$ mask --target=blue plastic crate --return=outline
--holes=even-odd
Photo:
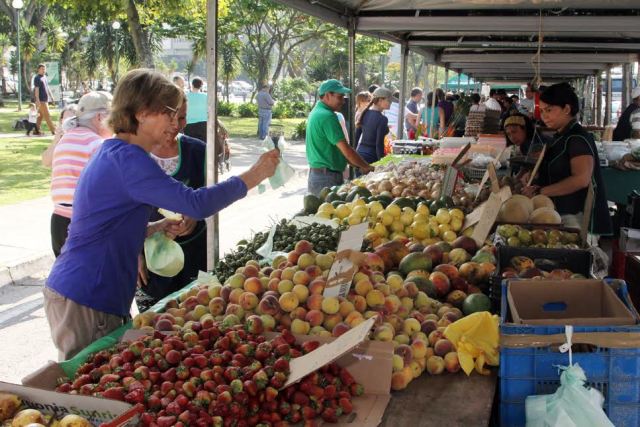
[[[573,363],[577,363],[584,369],[589,385],[601,391],[605,398],[604,410],[616,427],[640,427],[640,348],[620,349],[588,346],[588,352],[573,352]],[[568,354],[560,353],[555,347],[520,348],[500,348],[500,425],[508,427],[525,425],[525,398],[530,395],[549,394],[555,392],[560,384],[557,365],[568,365],[569,361]],[[564,326],[528,325],[519,325],[505,324],[508,315],[507,286],[506,280],[502,285],[502,305],[500,331],[502,335],[513,335],[526,334],[541,335],[564,334]],[[640,324],[630,326],[574,326],[574,333],[585,332],[625,332],[640,333]],[[632,311],[638,320],[638,315],[630,300],[624,281],[608,281],[621,299]]]

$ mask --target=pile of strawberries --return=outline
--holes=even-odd
[[[289,360],[315,350],[320,344],[316,341],[308,341],[298,345],[290,331],[285,330],[271,341],[261,334],[250,333],[240,325],[226,328],[219,323],[205,330],[197,321],[190,330],[183,331],[178,335],[166,335],[159,333],[128,343],[120,343],[111,349],[98,352],[86,363],[79,368],[73,380],[63,379],[56,390],[60,392],[96,396],[144,405],[145,410],[140,419],[144,426],[281,426],[303,422],[312,426],[317,418],[321,418],[326,422],[337,422],[339,416],[353,412],[352,397],[363,394],[362,386],[357,384],[349,372],[336,364],[329,364],[307,376],[301,381],[282,390],[289,376]]]

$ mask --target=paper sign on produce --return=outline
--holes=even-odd
[[[358,266],[364,256],[359,251],[361,250],[365,235],[368,229],[368,223],[365,222],[351,227],[342,233],[338,245],[336,258],[331,267],[323,295],[325,298],[341,296],[346,297],[349,291],[353,278],[358,270]]]

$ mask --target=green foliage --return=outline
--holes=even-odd
[[[228,102],[223,101],[219,101],[217,107],[217,112],[219,116],[224,116],[228,117],[234,115],[236,109],[235,104]]]
[[[272,113],[274,118],[299,118],[306,117],[310,109],[310,107],[306,102],[302,101],[288,101],[278,101],[274,107]]]
[[[298,78],[284,78],[275,83],[273,90],[274,96],[277,100],[294,102],[305,101],[305,99],[313,90],[313,88],[306,79]]]
[[[306,133],[307,121],[303,120],[296,125],[292,138],[298,140],[304,140],[306,137]]]
[[[245,118],[254,118],[258,117],[258,108],[257,104],[256,104],[249,102],[248,103],[244,103],[239,105],[238,108],[238,113],[240,117]]]

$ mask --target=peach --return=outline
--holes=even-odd
[[[301,254],[294,251],[291,251],[287,256],[287,261],[292,264],[295,265],[296,265]]]
[[[444,360],[445,368],[448,372],[453,373],[454,373],[458,372],[461,368],[457,352],[449,352],[444,356]]]
[[[343,321],[343,320],[342,316],[338,313],[334,313],[336,314],[325,315],[325,318],[323,324],[324,328],[328,331],[333,331],[333,328],[339,323]]]
[[[226,308],[226,305],[224,301],[221,297],[215,297],[208,303],[209,312],[215,316],[223,314]]]
[[[304,270],[311,280],[312,280],[322,275],[322,269],[316,265],[311,265],[307,267]]]
[[[273,316],[279,313],[280,309],[279,302],[278,298],[272,295],[263,296],[263,297],[259,303],[258,308],[261,313]]]
[[[410,312],[409,317],[414,318],[420,322],[420,323],[426,319],[424,314],[416,310],[412,310],[414,311]]]
[[[414,362],[418,364],[423,372],[426,368],[426,361],[427,359],[423,357],[424,358],[414,358]]]
[[[300,255],[296,263],[300,269],[305,269],[315,263],[315,259],[312,255],[308,253],[305,253]]]
[[[244,310],[241,306],[237,304],[231,303],[232,304],[228,304],[224,314],[228,315],[232,314],[237,316],[239,318],[237,319],[242,319],[244,316]]]
[[[385,316],[384,320],[393,327],[394,331],[401,331],[402,329],[403,323],[403,319],[399,316],[394,314],[390,314],[390,315]]]
[[[345,300],[340,302],[339,308],[339,312],[343,317],[344,318],[352,312],[355,311],[355,307],[354,307],[353,303],[347,300]]]
[[[378,290],[374,289],[369,291],[366,295],[366,299],[367,305],[371,308],[377,308],[383,306],[385,301],[385,297],[383,293]]]
[[[322,303],[324,299],[324,297],[320,294],[311,294],[307,299],[306,304],[308,309],[311,310],[321,310],[322,308]]]
[[[384,272],[385,265],[383,260],[377,253],[365,252],[365,263],[371,270],[380,272]]]
[[[272,279],[280,279],[282,274],[282,269],[275,269],[269,274],[269,278]]]
[[[427,359],[426,366],[426,371],[431,375],[437,375],[441,374],[444,370],[445,366],[443,358],[438,356],[432,356]]]
[[[298,306],[292,311],[291,311],[289,315],[291,319],[295,319],[306,320],[306,317],[307,311],[304,307],[300,306]]]
[[[329,270],[334,261],[334,257],[329,254],[318,254],[315,258],[315,262],[316,264],[322,271]]]
[[[436,290],[437,295],[441,298],[446,296],[449,292],[450,288],[450,282],[449,278],[445,273],[436,271],[430,274],[429,279],[433,284]]]
[[[389,326],[382,325],[382,326],[377,327],[374,332],[374,336],[375,340],[380,341],[387,342],[391,342],[393,339],[394,334],[393,329]]]
[[[309,284],[310,280],[311,280],[309,275],[304,271],[300,270],[295,273],[294,274],[292,281],[295,285],[304,285],[305,287]]]
[[[283,270],[280,279],[283,280],[292,280],[295,274],[298,270],[296,267],[288,267],[284,269]]]
[[[448,352],[455,351],[455,350],[452,343],[447,339],[446,338],[442,338],[438,340],[437,341],[433,347],[434,347],[434,352],[436,356],[444,357]]]
[[[240,288],[243,286],[244,282],[246,279],[245,275],[240,273],[236,273],[228,278],[225,284],[230,286],[233,288]]]
[[[448,319],[444,317],[437,322],[438,327],[445,327],[451,324],[452,322]]]
[[[305,240],[301,240],[296,243],[296,244],[294,248],[294,251],[300,254],[308,254],[312,252],[313,248],[313,246],[309,241]]]
[[[403,287],[407,293],[407,296],[411,298],[415,298],[418,294],[419,293],[419,289],[416,284],[416,283],[409,281],[408,281],[403,284]]]
[[[424,340],[420,339],[414,339],[412,343],[411,344],[411,348],[414,359],[418,359],[423,358],[426,356],[428,346],[426,342]]]
[[[201,324],[203,329],[209,329],[214,326],[215,320],[213,316],[209,313],[207,313],[200,318],[199,321]]]
[[[444,274],[451,280],[455,278],[459,277],[459,272],[457,267],[451,264],[440,264],[434,268],[433,272],[440,272]]]
[[[309,310],[305,316],[305,320],[313,327],[322,325],[322,324],[324,320],[324,314],[319,310]]]
[[[240,306],[245,310],[252,310],[256,308],[259,304],[259,300],[257,295],[251,292],[244,292],[240,297],[239,302]]]
[[[396,313],[400,307],[401,306],[401,302],[399,298],[395,295],[388,295],[390,296],[386,296],[385,300],[384,305],[385,308],[388,313]]]
[[[438,340],[442,339],[443,335],[442,331],[438,329],[437,329],[429,333],[428,337],[429,343],[431,347],[434,347]]]
[[[279,283],[280,283],[280,279],[278,278],[273,278],[271,279],[270,279],[266,287],[268,290],[277,292]]]
[[[334,337],[338,337],[340,336],[351,329],[351,326],[344,322],[340,322],[336,324],[332,330],[332,336]]]
[[[216,297],[220,296],[222,285],[218,284],[215,284],[208,287],[208,292],[210,300]]]
[[[366,296],[372,289],[373,291],[373,286],[369,279],[365,278],[366,279],[362,279],[355,284],[355,293],[361,296]]]
[[[410,337],[404,334],[397,334],[393,339],[393,341],[397,343],[398,345],[403,344],[408,345],[410,342]]]
[[[285,313],[280,313],[278,317],[276,318],[276,322],[278,325],[278,329],[282,328],[287,329],[291,329],[291,324],[293,319]]]
[[[272,264],[271,264],[274,269],[279,269],[279,266],[282,264],[287,262],[287,257],[281,254],[279,255],[278,255],[273,259]]]
[[[310,329],[309,335],[316,336],[331,336],[331,333],[321,326],[315,326]]]
[[[265,330],[266,331],[270,331],[274,329],[276,325],[276,321],[275,321],[274,317],[268,314],[261,314],[260,317],[262,321],[263,326]]]
[[[403,297],[401,300],[401,306],[408,312],[409,312],[413,311],[414,307],[414,301],[412,298],[408,297]]]
[[[335,297],[329,297],[323,299],[321,306],[322,311],[327,314],[334,314],[338,312],[340,307],[340,305],[339,300]]]
[[[398,354],[394,354],[392,357],[392,368],[393,372],[397,372],[402,370],[404,367],[404,361],[403,357]]]
[[[284,292],[279,299],[279,304],[281,309],[286,312],[290,312],[294,310],[299,304],[297,296],[292,292]]]
[[[410,346],[405,344],[401,344],[394,350],[394,354],[400,355],[403,359],[404,363],[405,366],[409,365],[413,359],[413,356],[412,351]]]
[[[413,375],[413,379],[418,378],[422,373],[424,369],[421,366],[418,362],[414,360],[409,365],[412,371]]]
[[[170,320],[166,319],[161,319],[155,324],[155,329],[161,331],[169,331],[173,330],[174,325]]]
[[[460,319],[462,316],[456,312],[451,310],[444,314],[443,319],[446,319],[448,322],[453,323]]]
[[[256,265],[250,264],[245,266],[243,273],[246,279],[252,277],[256,278],[258,277],[260,272],[258,267]]]
[[[410,336],[415,332],[420,331],[421,324],[415,319],[413,318],[408,318],[404,320],[402,329],[405,334],[409,336]]]
[[[196,297],[194,296],[190,296],[185,299],[185,300],[183,304],[184,308],[188,311],[190,312],[194,310],[194,309],[199,303]]]
[[[352,304],[354,305],[355,310],[356,310],[361,313],[365,312],[367,308],[367,303],[365,297],[360,295],[355,295],[353,298]]]
[[[310,282],[308,286],[309,292],[311,294],[319,294],[321,295],[323,293],[326,282],[324,279],[320,278],[315,278]]]
[[[296,284],[292,289],[292,292],[297,296],[300,303],[305,303],[309,295],[309,289],[304,285],[300,284]]]
[[[284,279],[286,280],[281,280],[278,285],[278,291],[281,295],[287,292],[291,292],[294,286],[294,283],[290,280]]]
[[[385,297],[390,295],[392,294],[390,286],[385,283],[377,283],[374,285],[374,289],[378,290],[383,293],[383,294]]]
[[[428,335],[432,332],[436,330],[437,330],[437,321],[432,319],[425,319],[421,324],[421,331],[426,334]]]
[[[263,291],[263,286],[262,282],[259,278],[255,277],[250,277],[245,280],[245,281],[243,285],[244,290],[248,292],[250,292],[257,295],[261,294]]]
[[[304,320],[298,319],[297,318],[292,320],[291,325],[291,332],[295,334],[302,335],[307,335],[310,330],[310,324]]]
[[[407,386],[409,383],[405,374],[403,372],[404,370],[405,369],[392,373],[391,384],[391,386],[392,390],[397,391],[404,390]]]
[[[202,305],[207,306],[211,298],[209,294],[209,293],[208,289],[204,288],[206,289],[200,289],[197,294],[196,297],[198,303]]]
[[[364,318],[360,312],[356,311],[353,311],[347,315],[344,319],[345,323],[347,323],[352,328],[358,325],[363,322],[364,322]]]

